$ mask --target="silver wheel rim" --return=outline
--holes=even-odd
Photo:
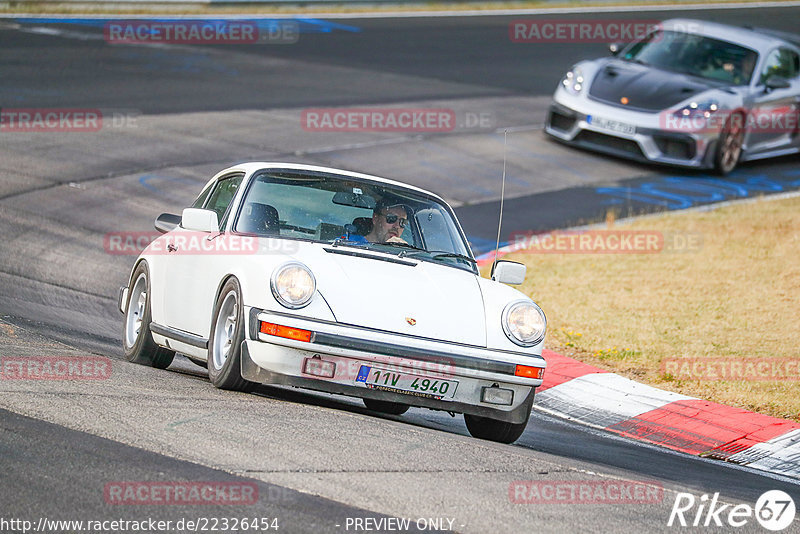
[[[218,313],[214,330],[213,353],[212,362],[216,370],[221,370],[233,349],[233,344],[237,329],[238,323],[238,301],[236,292],[230,291],[225,297]]]
[[[741,125],[741,121],[732,121],[722,140],[721,161],[721,169],[727,172],[733,169],[737,163],[741,152],[743,137],[743,130]]]
[[[137,341],[141,333],[142,326],[147,303],[147,281],[146,276],[143,272],[135,281],[128,305],[126,320],[125,339],[126,347],[131,348]]]

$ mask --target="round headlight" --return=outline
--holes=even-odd
[[[502,320],[503,329],[508,338],[517,345],[526,346],[531,346],[539,343],[544,339],[546,330],[546,318],[544,313],[539,306],[531,301],[523,300],[509,303],[503,311]]]
[[[276,299],[284,306],[291,309],[296,309],[307,305],[310,301],[314,294],[316,287],[314,276],[306,266],[300,263],[293,262],[284,264],[277,268],[273,273],[271,277],[270,284],[271,290]]]

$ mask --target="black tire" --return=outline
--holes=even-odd
[[[465,423],[469,432],[473,437],[486,440],[509,444],[517,440],[523,433],[527,425],[527,420],[521,423],[512,423],[468,414],[464,414]]]
[[[401,415],[409,409],[409,406],[400,403],[364,398],[363,401],[366,407],[371,410],[393,415]]]
[[[211,327],[208,350],[208,367],[209,378],[212,384],[220,389],[244,392],[252,391],[256,384],[246,380],[241,375],[241,345],[244,338],[244,320],[242,300],[240,286],[236,278],[230,278],[224,284],[215,304]]]
[[[141,262],[134,271],[126,305],[126,311],[123,329],[123,348],[126,359],[131,362],[161,369],[166,369],[172,362],[176,352],[159,346],[154,342],[150,329],[151,317],[150,276],[146,262]]]
[[[733,171],[737,165],[740,158],[745,131],[744,127],[745,123],[744,116],[740,113],[734,113],[726,121],[720,133],[715,152],[714,160],[715,170],[719,175],[724,176]]]

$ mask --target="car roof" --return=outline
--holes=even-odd
[[[761,53],[768,52],[777,46],[788,46],[792,48],[797,48],[797,44],[788,37],[793,37],[800,41],[800,35],[786,34],[787,39],[781,38],[780,32],[765,29],[742,27],[713,22],[691,19],[668,19],[660,25],[666,30],[683,31],[733,43],[753,49]]]
[[[279,162],[245,162],[223,170],[216,174],[206,185],[206,186],[224,174],[238,171],[248,174],[267,169],[280,169],[301,170],[334,174],[349,178],[363,179],[387,185],[417,192],[432,197],[445,204],[448,204],[439,195],[424,189],[408,184],[372,175],[328,167],[304,164]]]

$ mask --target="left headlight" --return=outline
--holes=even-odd
[[[284,306],[291,309],[301,308],[307,305],[313,296],[316,288],[316,284],[315,279],[310,269],[303,264],[298,262],[290,262],[282,265],[275,269],[271,277],[270,282],[271,291],[277,300]]]
[[[672,114],[677,118],[701,116],[707,119],[720,110],[720,106],[718,102],[714,100],[706,100],[701,102],[693,101]]]
[[[538,344],[544,339],[546,331],[546,318],[544,313],[539,306],[531,301],[523,300],[509,303],[505,308],[502,315],[502,324],[504,332],[509,339],[516,344],[522,346],[532,346]]]
[[[581,92],[585,84],[585,80],[582,72],[580,68],[574,68],[567,72],[561,82],[562,86],[571,94],[576,95]]]

